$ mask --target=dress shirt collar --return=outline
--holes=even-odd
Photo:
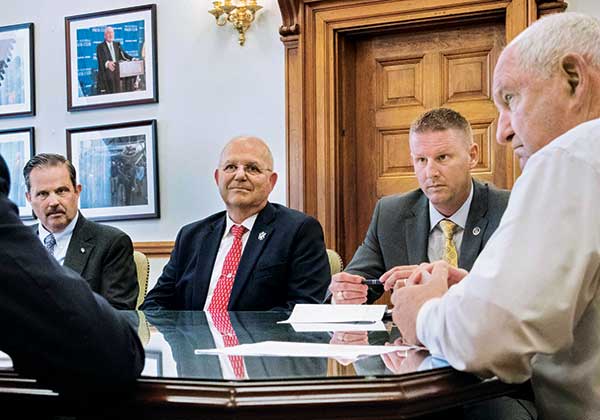
[[[55,239],[57,243],[66,237],[70,237],[76,225],[79,215],[78,211],[74,218],[66,227],[63,231],[54,234]],[[51,234],[41,223],[38,226],[38,232],[40,240],[41,240],[43,244],[46,237]]]
[[[247,229],[247,233],[251,231],[256,220],[258,216],[258,213],[257,213],[252,216],[251,216],[244,220],[241,224],[243,226]],[[228,237],[226,236],[231,235],[231,228],[232,226],[237,224],[230,218],[228,214],[227,213],[226,222],[226,226],[223,238]]]
[[[470,192],[467,199],[459,209],[452,215],[448,217],[443,215],[429,202],[430,231],[431,232],[438,224],[441,220],[446,219],[450,220],[463,229],[465,228],[471,204],[473,197],[474,189],[473,182],[471,182]]]

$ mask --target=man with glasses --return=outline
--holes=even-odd
[[[148,294],[141,308],[145,310],[166,309],[173,310],[238,311],[291,310],[296,303],[319,303],[323,300],[330,278],[330,270],[321,226],[318,221],[302,213],[267,201],[279,177],[273,170],[273,160],[270,150],[264,141],[255,137],[236,137],[225,146],[221,154],[219,166],[213,174],[227,210],[183,227],[180,231],[170,258],[155,286]]]

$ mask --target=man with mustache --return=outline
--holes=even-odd
[[[26,197],[40,222],[32,227],[40,240],[59,263],[75,271],[87,280],[92,290],[106,298],[112,306],[118,309],[135,309],[139,289],[137,280],[135,263],[133,257],[133,245],[128,235],[116,228],[89,221],[78,211],[78,202],[82,186],[76,182],[76,170],[70,161],[57,154],[38,154],[25,165],[23,172],[27,189]]]
[[[0,351],[6,352],[12,359],[15,371],[26,377],[34,378],[42,384],[60,392],[86,394],[97,398],[104,393],[112,393],[103,397],[112,401],[116,398],[128,396],[130,391],[135,389],[136,379],[144,367],[144,350],[135,330],[121,312],[115,310],[101,297],[91,292],[85,281],[71,270],[65,270],[49,255],[31,230],[19,220],[17,207],[8,199],[10,176],[4,160],[0,154],[0,265],[1,269],[0,298]],[[25,409],[27,413],[37,410],[29,404],[20,404],[20,409]]]
[[[385,197],[377,203],[369,229],[363,242],[344,271],[333,276],[329,288],[332,304],[354,304],[371,303],[397,283],[402,284],[418,264],[445,258],[462,268],[469,269],[498,225],[508,201],[509,192],[474,180],[469,171],[478,164],[478,145],[474,143],[471,128],[467,120],[456,111],[445,108],[437,108],[424,113],[411,126],[409,134],[409,144],[415,172],[420,188],[404,194]],[[380,284],[370,286],[360,283],[365,279],[379,279]],[[444,232],[442,226],[449,225],[452,232]],[[445,252],[447,245],[451,245],[450,252]]]
[[[179,232],[170,258],[155,286],[148,294],[140,309],[147,310],[163,309],[176,310],[204,310],[211,313],[227,311],[291,310],[296,303],[319,303],[323,300],[330,277],[330,270],[321,226],[317,220],[302,213],[267,201],[277,181],[277,174],[273,170],[273,159],[266,142],[256,137],[235,137],[224,147],[214,177],[227,210],[183,227]]]

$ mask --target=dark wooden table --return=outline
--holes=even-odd
[[[223,379],[222,364],[216,355],[194,355],[195,349],[216,347],[204,312],[166,312],[150,314],[130,312],[131,323],[136,323],[147,353],[145,370],[134,393],[116,399],[103,396],[71,399],[39,386],[34,380],[21,377],[10,369],[0,370],[0,402],[5,410],[12,407],[23,415],[30,411],[47,415],[163,419],[375,419],[379,420],[413,418],[459,408],[465,404],[518,392],[518,387],[505,384],[495,379],[483,380],[472,375],[456,371],[441,361],[431,363],[431,358],[421,352],[417,363],[401,363],[400,372],[392,372],[378,355],[352,362],[321,358],[293,357],[245,357],[247,379]],[[288,324],[276,324],[286,313],[231,313],[231,322],[241,343],[266,341],[317,342],[342,341],[345,335],[322,332],[299,333]],[[388,324],[388,331],[364,333],[364,337],[371,345],[394,341],[398,333]],[[353,334],[351,338],[360,338],[361,334]]]

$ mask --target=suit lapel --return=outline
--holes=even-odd
[[[85,267],[95,245],[95,242],[93,232],[90,231],[88,222],[80,212],[68,246],[64,262],[64,266],[68,267],[75,271],[81,275]]]
[[[229,302],[228,308],[230,311],[239,297],[250,277],[257,262],[265,247],[270,240],[274,227],[274,221],[277,215],[277,210],[268,202],[266,207],[260,212],[249,235],[248,240],[246,244],[238,267]]]
[[[206,227],[205,231],[197,236],[197,257],[196,278],[193,282],[192,295],[192,308],[196,310],[203,310],[205,303],[215,261],[220,244],[223,237],[226,224],[225,222],[226,212],[224,216]]]
[[[413,214],[405,220],[406,247],[408,255],[408,264],[419,264],[423,262],[428,261],[427,250],[430,222],[429,218],[428,201],[424,193],[413,208]]]
[[[460,250],[459,267],[469,270],[471,269],[479,253],[484,235],[485,230],[489,221],[486,216],[488,208],[488,190],[487,186],[475,181],[473,184],[474,188],[473,197],[463,236]]]

